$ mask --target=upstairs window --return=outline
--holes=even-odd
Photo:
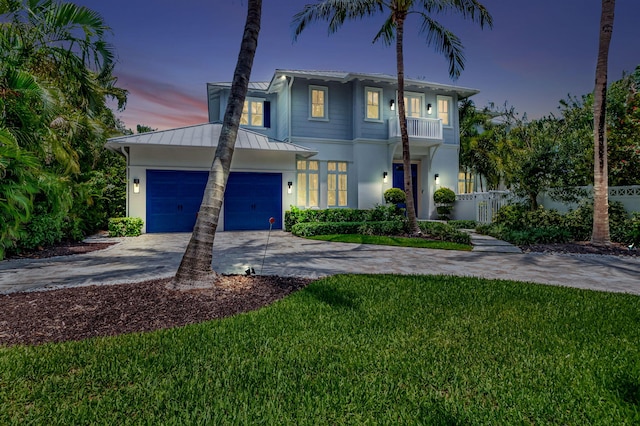
[[[328,192],[327,203],[328,207],[345,207],[348,205],[347,190],[347,162],[329,161],[328,164],[328,176],[327,186]]]
[[[318,120],[328,120],[328,88],[320,86],[310,86],[310,118]]]
[[[365,119],[369,121],[382,121],[381,107],[382,95],[382,89],[376,88],[371,88],[367,87],[365,90],[365,94],[366,110]]]
[[[240,125],[255,127],[270,127],[270,122],[269,111],[270,103],[262,99],[248,98],[244,102],[242,115],[240,121]]]
[[[319,207],[319,164],[317,160],[297,160],[297,205],[301,207]]]
[[[438,118],[442,120],[443,126],[452,126],[451,117],[451,106],[452,98],[447,96],[437,96],[437,114]]]
[[[404,99],[405,107],[406,117],[413,117],[418,118],[423,116],[422,110],[423,100],[424,99],[423,95],[417,94],[406,94]]]

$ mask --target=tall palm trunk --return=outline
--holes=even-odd
[[[192,235],[176,275],[172,283],[172,288],[183,289],[212,286],[217,275],[212,268],[212,250],[220,212],[223,201],[244,102],[246,97],[252,67],[257,47],[261,18],[261,0],[248,0],[248,9],[243,38],[233,79],[231,90],[213,163],[210,171],[203,198]]]
[[[406,110],[404,99],[404,71],[403,42],[404,24],[406,16],[406,12],[397,11],[395,15],[396,21],[396,48],[397,70],[398,92],[398,109],[400,130],[401,134],[403,167],[404,169],[404,184],[406,196],[406,205],[409,231],[413,234],[419,234],[420,230],[418,226],[413,195],[413,184],[411,170],[411,163],[410,146],[407,127]]]
[[[610,236],[608,206],[608,171],[606,125],[606,94],[607,88],[608,54],[613,29],[615,0],[602,0],[602,10],[601,14],[598,56],[596,70],[594,97],[594,206],[593,229],[591,242],[595,245],[610,245]]]

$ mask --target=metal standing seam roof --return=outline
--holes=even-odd
[[[215,148],[221,133],[222,123],[206,123],[185,127],[130,135],[107,139],[106,147],[115,151],[121,146],[142,145],[153,145]],[[267,136],[240,127],[234,149],[289,152],[309,157],[317,154],[317,152],[301,146],[286,142],[271,141]]]

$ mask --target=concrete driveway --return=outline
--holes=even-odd
[[[497,253],[489,251],[466,252],[324,242],[298,238],[282,231],[219,232],[215,239],[213,268],[220,273],[241,274],[249,267],[253,267],[256,273],[267,275],[318,277],[340,273],[443,274],[509,279],[606,291],[640,294],[640,258],[588,255],[572,255],[529,253]],[[139,237],[117,239],[119,243],[107,249],[86,254],[38,260],[23,259],[0,262],[0,293],[82,285],[126,283],[174,275],[191,234],[145,234]],[[265,254],[267,238],[269,243]]]

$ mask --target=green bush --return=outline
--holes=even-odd
[[[306,237],[318,235],[347,234],[357,234],[360,226],[364,223],[361,222],[322,222],[318,223],[298,223],[292,226],[291,233],[297,236]]]
[[[109,236],[114,237],[132,237],[141,235],[142,226],[144,222],[141,218],[133,217],[124,217],[122,218],[110,218],[108,224]]]
[[[436,222],[430,222],[420,221],[419,226],[422,232],[429,237],[438,240],[447,241],[456,243],[467,244],[471,244],[471,237],[468,233],[461,231],[446,223]]]
[[[347,209],[343,208],[319,209],[301,209],[292,205],[290,210],[285,212],[285,231],[291,232],[294,225],[301,223],[350,222],[385,221],[390,220],[397,220],[404,217],[403,210],[393,205],[387,206],[377,206],[373,209]]]
[[[477,225],[477,222],[473,220],[452,220],[448,222],[449,225],[457,229],[475,229]]]
[[[398,208],[396,205],[387,204],[389,205],[378,205],[373,209],[369,210],[365,218],[366,222],[373,221],[377,222],[382,221],[388,221],[399,220],[403,221],[405,218],[405,209]]]
[[[434,193],[433,198],[435,203],[440,204],[452,204],[456,201],[456,196],[453,190],[444,187],[437,189]]]
[[[406,201],[406,193],[402,190],[398,188],[390,188],[384,192],[384,198],[386,203],[395,205],[405,203]]]
[[[365,222],[358,227],[358,234],[365,235],[399,235],[405,233],[407,228],[407,224],[405,220],[394,220],[390,221]]]

